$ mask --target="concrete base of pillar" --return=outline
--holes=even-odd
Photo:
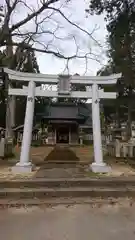
[[[111,167],[107,165],[104,163],[99,164],[95,163],[92,163],[90,167],[92,171],[92,172],[97,173],[106,173],[111,172]]]
[[[18,163],[14,166],[12,168],[12,172],[17,174],[22,173],[30,173],[34,170],[34,166],[31,162],[23,164],[19,162],[20,163]]]

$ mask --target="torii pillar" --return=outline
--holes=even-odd
[[[24,130],[23,134],[22,145],[21,149],[20,160],[12,169],[12,171],[17,173],[19,172],[23,172],[28,173],[32,171],[33,167],[32,163],[33,162],[29,161],[30,153],[31,139],[32,135],[33,121],[34,110],[35,96],[35,86],[36,86],[34,81],[30,81],[28,87],[28,92],[26,109],[24,126]]]
[[[94,161],[91,165],[91,170],[96,173],[104,173],[109,172],[111,171],[111,167],[108,166],[103,160],[102,142],[101,136],[101,132],[100,115],[100,107],[99,100],[100,102],[99,93],[98,84],[96,83],[95,82],[92,86],[92,118],[93,132],[94,150]]]

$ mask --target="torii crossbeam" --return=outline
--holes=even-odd
[[[25,117],[23,137],[21,150],[20,161],[13,167],[13,171],[18,172],[28,172],[32,171],[32,163],[29,158],[30,154],[31,141],[32,133],[33,120],[34,110],[35,97],[38,96],[56,98],[64,98],[62,97],[71,98],[88,99],[92,98],[92,118],[93,128],[94,150],[94,161],[90,166],[93,172],[106,172],[110,171],[110,167],[105,164],[103,160],[102,144],[101,137],[100,114],[99,103],[100,99],[116,99],[116,92],[104,92],[104,90],[99,88],[99,86],[108,85],[113,84],[114,85],[121,76],[121,74],[116,74],[109,76],[94,76],[96,77],[82,76],[50,75],[44,74],[26,73],[15,71],[5,68],[4,69],[4,73],[8,74],[9,80],[14,81],[19,81],[23,83],[28,81],[28,87],[24,86],[18,89],[9,87],[8,94],[16,96],[27,96],[27,101]],[[42,85],[36,87],[36,83],[52,84],[58,84],[58,89],[53,91],[47,91],[43,90]],[[82,91],[72,91],[70,86],[75,84],[78,85],[92,86],[90,90]]]

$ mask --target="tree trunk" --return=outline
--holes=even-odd
[[[6,86],[7,95],[8,97],[7,98],[6,116],[6,129],[5,138],[7,143],[8,141],[8,140],[10,137],[13,141],[14,136],[12,128],[15,126],[15,97],[13,96],[8,96],[8,92],[8,89],[10,84],[8,79],[7,77],[5,81],[7,81]],[[8,67],[12,69],[13,52],[12,44],[11,46],[9,45],[6,50],[7,51],[8,61]],[[11,37],[7,42],[11,42],[12,41]]]

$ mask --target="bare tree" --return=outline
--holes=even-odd
[[[98,61],[98,56],[92,52],[90,45],[87,49],[87,51],[82,50],[83,47],[80,43],[80,38],[87,37],[89,42],[93,42],[95,46],[100,46],[100,45],[93,36],[93,34],[96,29],[95,27],[91,33],[85,29],[79,24],[72,20],[72,15],[67,10],[67,6],[73,0],[4,0],[3,4],[0,9],[0,16],[1,20],[0,25],[0,48],[6,48],[7,55],[9,60],[8,65],[9,68],[18,70],[19,63],[17,66],[14,65],[13,58],[14,53],[18,47],[23,50],[34,51],[53,55],[61,59],[67,60],[67,69],[69,61],[76,58],[80,59],[84,59],[87,67],[87,63],[88,59],[93,59]],[[13,96],[8,105],[12,105],[8,108],[7,117],[9,120],[9,114],[14,111],[15,107],[15,100]],[[11,135],[11,126],[9,126],[7,132],[7,136]],[[68,30],[66,32],[66,26]],[[8,125],[10,125],[8,120]]]
[[[7,47],[9,52],[9,56],[12,56],[13,46],[19,46],[23,48],[53,55],[59,58],[63,58],[68,60],[76,58],[84,59],[86,58],[97,59],[97,56],[92,53],[90,46],[87,52],[82,52],[79,42],[79,38],[81,38],[81,36],[88,37],[89,41],[93,41],[95,45],[99,45],[98,41],[93,37],[93,30],[91,33],[86,30],[72,20],[71,14],[65,9],[70,1],[68,0],[5,0],[3,6],[3,13],[1,13],[3,17],[3,21],[1,22],[0,35],[0,47]],[[66,51],[66,46],[63,50],[63,41],[67,43],[72,45],[72,51]],[[69,30],[66,32],[65,24]],[[76,35],[77,30],[78,34]]]

